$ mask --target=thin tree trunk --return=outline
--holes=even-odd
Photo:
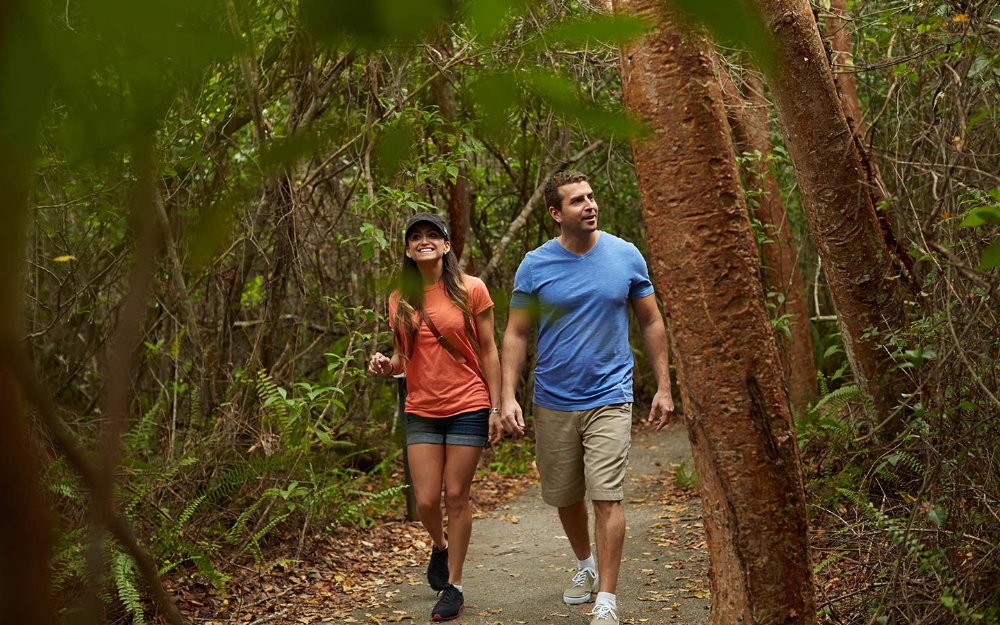
[[[830,8],[824,20],[832,54],[831,62],[834,80],[841,104],[848,122],[851,127],[859,137],[863,137],[867,130],[863,120],[857,89],[853,58],[853,47],[848,15],[845,0],[830,0]]]
[[[447,180],[445,184],[448,194],[448,211],[451,243],[453,252],[460,261],[461,267],[465,269],[471,260],[464,254],[470,228],[473,202],[471,185],[468,176],[468,169],[464,162],[458,165],[458,175],[455,181]],[[454,86],[443,72],[436,75],[432,84],[433,95],[443,118],[450,127],[449,132],[457,132],[459,116]],[[451,29],[442,27],[438,43],[434,48],[445,60],[455,54],[449,35]],[[452,151],[451,146],[443,145],[441,149],[444,157],[448,157]]]
[[[782,200],[779,185],[769,165],[772,148],[768,126],[768,105],[763,93],[763,83],[755,77],[749,77],[745,98],[741,96],[724,67],[718,70],[736,149],[744,153],[759,153],[760,157],[747,161],[743,167],[748,188],[759,192],[755,214],[766,229],[769,242],[762,245],[764,283],[767,290],[783,294],[784,302],[778,302],[773,314],[776,318],[788,314],[787,333],[780,329],[775,332],[792,409],[797,416],[805,415],[809,402],[815,399],[818,391],[809,312],[801,269],[797,261],[797,251]]]
[[[805,502],[796,441],[786,395],[782,385],[777,350],[763,301],[757,258],[718,81],[707,42],[665,21],[659,0],[616,0],[615,8],[628,7],[660,24],[659,31],[623,52],[622,75],[624,103],[653,129],[652,138],[632,143],[654,276],[668,306],[681,378],[683,401],[704,508],[704,518],[710,558],[711,623],[721,625],[765,623],[815,624],[815,605],[809,556]]]
[[[811,7],[803,0],[752,0],[775,36],[774,64],[768,67],[768,81],[795,171],[812,238],[821,257],[846,352],[860,388],[873,399],[875,410],[886,423],[893,424],[899,420],[890,418],[906,382],[880,344],[885,334],[905,327],[906,319],[900,264],[894,262],[893,240],[887,224],[879,224],[871,192],[866,183],[869,178],[838,97]]]

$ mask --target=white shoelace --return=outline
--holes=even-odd
[[[594,572],[587,568],[581,570],[578,570],[572,579],[572,583],[574,587],[582,587],[585,585],[588,572],[589,573],[594,576]]]
[[[601,603],[595,605],[590,615],[596,616],[598,620],[610,620],[618,618],[614,609],[613,609],[608,605]]]

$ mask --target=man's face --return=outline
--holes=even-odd
[[[595,200],[593,191],[589,183],[584,181],[564,185],[558,188],[561,201],[561,206],[557,209],[551,206],[549,210],[554,220],[561,225],[563,232],[574,233],[589,233],[597,230],[598,205]]]

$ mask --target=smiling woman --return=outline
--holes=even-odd
[[[399,285],[389,299],[389,319],[394,331],[394,353],[391,358],[377,352],[369,360],[369,372],[380,376],[406,372],[407,394],[405,406],[407,454],[420,519],[433,541],[427,573],[428,585],[442,593],[431,614],[434,621],[457,619],[464,609],[462,573],[471,533],[472,519],[469,498],[472,479],[487,440],[499,441],[499,416],[500,364],[493,336],[493,303],[483,281],[460,271],[451,247],[448,226],[439,215],[419,213],[408,219]],[[449,534],[445,535],[441,506],[442,484],[448,516]]]

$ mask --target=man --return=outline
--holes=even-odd
[[[536,431],[536,456],[545,502],[558,508],[559,517],[577,559],[577,571],[562,596],[567,604],[590,602],[594,590],[597,594],[591,625],[619,625],[615,595],[624,540],[623,487],[630,440],[633,359],[628,339],[628,306],[635,312],[658,386],[648,419],[660,431],[674,413],[664,324],[658,310],[645,261],[634,245],[598,229],[598,208],[590,184],[581,172],[558,172],[546,182],[545,196],[550,216],[560,225],[560,235],[527,254],[517,270],[502,350],[502,424],[507,433],[524,434],[523,412],[516,398],[517,385],[525,363],[530,332],[537,324],[537,357],[533,409]],[[591,549],[585,494],[591,499],[595,517],[597,562]]]

